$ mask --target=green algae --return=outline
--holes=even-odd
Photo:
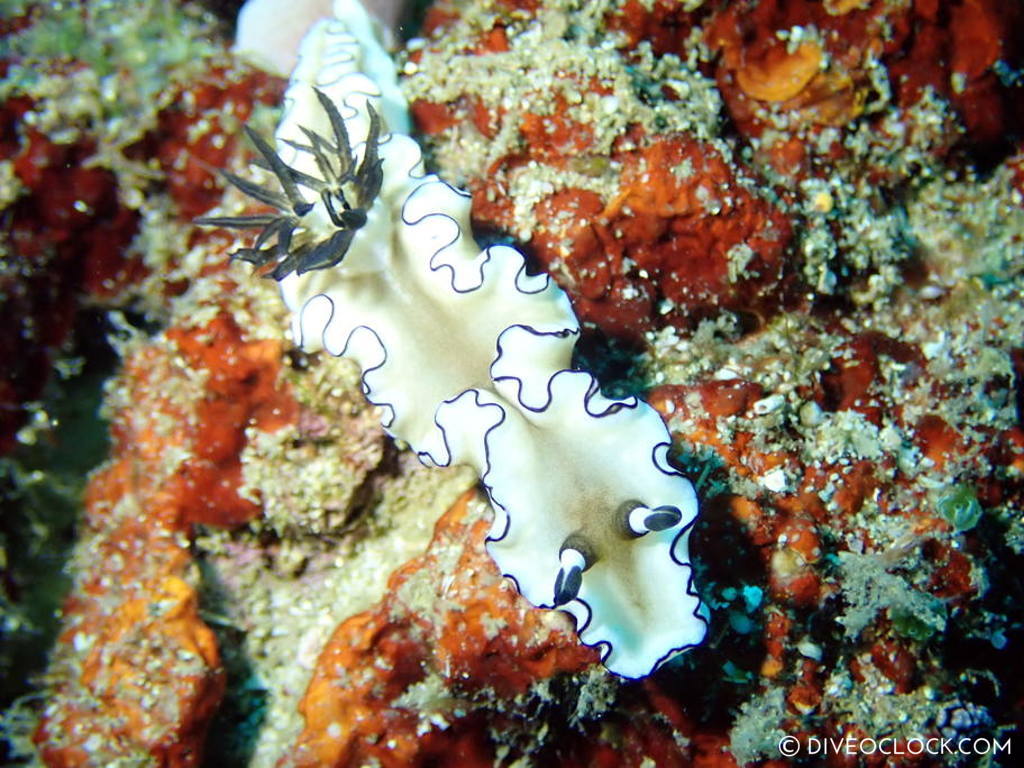
[[[895,566],[879,554],[858,554],[851,552],[839,552],[838,563],[842,578],[840,584],[847,606],[839,621],[845,628],[847,638],[855,638],[872,623],[879,612],[885,609],[901,635],[923,640],[946,629],[947,617],[945,607],[941,600],[917,588],[901,575],[889,572]]]
[[[959,533],[971,530],[977,525],[982,516],[983,510],[978,499],[974,488],[969,484],[957,484],[938,499],[935,506],[939,514]]]
[[[60,2],[32,6],[27,12],[21,3],[12,3],[1,9],[8,18],[24,11],[32,18],[32,24],[3,40],[6,56],[12,63],[0,88],[0,99],[27,94],[39,103],[24,121],[59,141],[73,141],[79,129],[91,132],[118,147],[139,139],[152,127],[156,111],[174,97],[176,85],[204,71],[220,48],[211,40],[214,20],[197,6],[149,0],[104,0],[86,3]]]

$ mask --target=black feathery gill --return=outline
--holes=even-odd
[[[264,274],[279,281],[292,272],[300,275],[311,270],[334,267],[343,260],[357,231],[367,222],[367,213],[379,194],[382,183],[382,161],[377,154],[382,122],[373,107],[367,102],[370,123],[362,159],[357,168],[344,121],[334,103],[321,90],[313,89],[329,120],[334,138],[333,142],[316,132],[300,126],[309,144],[285,140],[292,147],[313,156],[320,176],[312,176],[287,165],[265,139],[247,126],[245,131],[261,156],[255,164],[273,173],[282,191],[268,189],[224,170],[222,174],[227,181],[254,199],[276,209],[280,212],[229,217],[201,217],[194,219],[195,224],[241,229],[262,229],[252,246],[234,251],[230,256],[251,263],[259,269],[275,261],[275,267]],[[324,239],[293,246],[292,239],[295,231],[314,207],[314,203],[306,201],[298,189],[300,185],[318,193],[336,231]],[[350,191],[350,197],[345,194],[346,185]]]

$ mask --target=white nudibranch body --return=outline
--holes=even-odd
[[[571,355],[580,329],[566,294],[545,275],[528,275],[522,254],[507,245],[480,249],[470,234],[470,197],[424,171],[420,148],[408,135],[410,121],[392,64],[359,2],[337,0],[334,18],[317,23],[305,37],[285,98],[285,113],[276,133],[276,152],[294,183],[293,216],[259,218],[259,225],[274,229],[280,243],[272,258],[305,248],[307,255],[274,273],[293,316],[293,335],[304,349],[351,357],[360,365],[366,398],[383,408],[386,431],[409,444],[426,464],[475,466],[496,513],[486,547],[499,567],[533,605],[559,608],[574,615],[582,642],[601,648],[607,668],[628,678],[646,675],[674,653],[699,643],[707,630],[692,581],[687,539],[698,510],[693,485],[667,463],[671,439],[658,414],[642,400],[608,400],[589,373],[571,370]],[[258,244],[241,255],[262,265],[271,259]],[[340,178],[341,191],[323,191],[324,175]],[[344,137],[332,123],[330,103],[344,122]],[[348,169],[340,145],[349,141],[353,159]],[[325,263],[326,242],[344,242]],[[349,210],[352,198],[365,198],[366,211]],[[344,158],[325,170],[325,156],[333,152]],[[207,219],[207,223],[250,226],[231,219]],[[375,178],[374,145],[381,161]]]

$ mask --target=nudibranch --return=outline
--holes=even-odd
[[[663,661],[702,640],[707,629],[694,588],[687,541],[698,510],[693,485],[669,463],[671,439],[659,415],[641,399],[607,399],[591,374],[570,368],[579,326],[566,294],[545,275],[529,275],[520,252],[504,244],[480,248],[470,234],[470,197],[425,170],[394,68],[367,13],[356,0],[335,0],[334,17],[317,22],[302,41],[274,146],[252,133],[266,185],[227,174],[229,181],[276,213],[206,218],[199,223],[261,230],[252,246],[234,252],[277,281],[292,315],[292,334],[305,350],[350,357],[360,365],[366,398],[383,409],[385,430],[409,445],[426,465],[469,464],[475,468],[495,510],[487,547],[498,567],[533,605],[570,612],[583,642],[600,648],[606,668],[627,678],[647,675]]]

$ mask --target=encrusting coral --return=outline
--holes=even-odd
[[[91,478],[50,666],[28,696],[0,715],[0,734],[45,765],[463,766],[528,765],[782,768],[781,738],[800,745],[804,763],[814,739],[875,739],[876,754],[827,756],[835,764],[1008,763],[1004,743],[1021,731],[1022,678],[1011,674],[1024,633],[1020,576],[1024,554],[1024,272],[1024,152],[1019,139],[1022,54],[1018,3],[813,0],[436,0],[396,61],[429,167],[472,192],[471,222],[483,244],[514,236],[532,268],[542,266],[569,296],[581,328],[573,362],[595,369],[606,392],[643,394],[672,434],[673,455],[696,480],[703,508],[693,528],[695,583],[709,612],[708,640],[637,680],[610,674],[562,611],[536,609],[503,577],[484,543],[495,519],[470,467],[431,468],[379,426],[391,414],[365,402],[360,371],[350,360],[296,348],[277,284],[226,258],[253,237],[190,223],[198,215],[268,215],[215,174],[222,167],[286,198],[260,150],[245,140],[242,123],[269,137],[286,83],[245,68],[189,3],[105,2],[40,6],[13,21],[0,135],[0,191],[14,245],[33,265],[4,256],[8,351],[24,323],[102,336],[48,288],[70,274],[87,280],[92,307],[131,309],[117,323],[122,372],[106,385],[114,454]],[[4,604],[25,605],[16,558],[27,559],[5,527],[0,538]],[[574,590],[585,552],[576,549],[545,569],[544,599]],[[64,18],[74,42],[89,28],[103,40],[58,59],[33,54]],[[301,190],[322,209],[301,216],[292,240],[319,243],[337,229],[318,191]],[[68,424],[36,422],[10,437],[81,445]],[[313,90],[302,120],[333,146],[340,142]],[[936,737],[989,755],[914,755]],[[281,281],[313,281],[365,257],[354,238],[340,264]],[[359,171],[369,119],[351,125],[350,170]],[[381,157],[402,116],[372,101],[381,118]],[[42,646],[46,637],[3,616],[4,626]],[[197,50],[169,76],[152,65]],[[126,16],[124,24],[95,26],[100,8]],[[38,360],[35,338],[13,368]],[[41,567],[57,572],[53,550],[43,549]],[[355,188],[343,182],[344,200],[359,209]],[[315,175],[316,154],[296,149]],[[295,167],[287,145],[272,149]],[[313,147],[301,130],[287,138]]]
[[[667,460],[671,442],[657,412],[638,399],[613,400],[603,397],[593,376],[570,369],[578,326],[566,296],[548,277],[528,275],[522,255],[505,245],[481,249],[470,237],[469,198],[434,176],[424,176],[420,147],[405,134],[382,133],[380,113],[389,127],[408,123],[392,67],[360,3],[338,0],[334,20],[320,22],[306,34],[286,96],[286,113],[276,133],[277,152],[255,134],[250,134],[281,194],[229,174],[228,180],[252,197],[279,210],[279,214],[202,218],[201,223],[262,230],[253,247],[236,251],[234,256],[268,269],[294,314],[293,335],[305,350],[352,357],[360,364],[366,398],[385,409],[385,427],[431,465],[471,464],[477,471],[496,510],[488,547],[499,566],[534,605],[561,608],[574,614],[583,642],[602,647],[607,667],[630,678],[645,675],[677,651],[698,644],[706,631],[692,583],[687,542],[698,507],[692,486]]]

